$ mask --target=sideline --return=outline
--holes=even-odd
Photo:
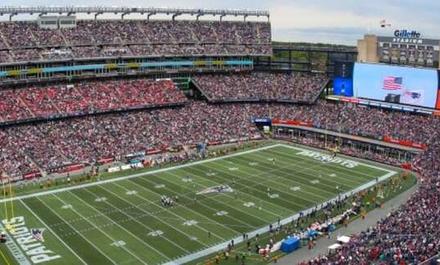
[[[171,167],[168,167],[140,173],[129,175],[121,177],[116,177],[111,179],[103,180],[91,183],[86,183],[69,187],[33,193],[0,200],[0,203],[31,198],[41,196],[54,194],[66,191],[69,191],[109,183],[145,176],[160,173],[167,171],[183,168],[210,162],[220,160],[227,158],[255,152],[259,151],[273,148],[286,145],[278,143],[280,144],[273,144],[275,145],[266,146],[250,150],[240,152],[218,157],[188,163]]]
[[[285,147],[302,151],[309,150],[311,149],[307,148],[303,148],[281,143],[278,143],[271,145],[249,150],[231,154],[193,162],[187,163],[180,165],[153,170],[151,171],[134,174],[121,177],[117,177],[105,180],[102,180],[90,183],[86,183],[78,185],[56,189],[18,196],[11,198],[1,199],[0,203],[31,198],[41,196],[54,194],[66,191],[68,191],[110,183],[155,174],[173,170],[211,162],[228,158],[256,152],[258,151],[270,149],[278,147]],[[357,162],[358,164],[377,169],[384,171],[398,173],[387,168],[382,168],[366,163],[359,159],[355,158],[350,160]],[[326,154],[321,149],[320,153]]]
[[[188,163],[171,167],[168,167],[140,173],[104,180],[51,190],[18,196],[13,198],[8,198],[0,200],[0,203],[18,200],[24,204],[22,200],[25,199],[48,195],[100,185],[155,174],[193,166],[238,156],[278,147],[285,147],[301,151],[310,150],[312,149],[298,147],[283,143],[274,144],[231,154]],[[229,241],[226,241],[191,254],[180,257],[172,261],[165,263],[167,265],[178,265],[198,259],[216,252],[226,247]],[[387,180],[398,172],[386,168],[382,168],[366,163],[359,159],[352,159],[360,165],[385,171],[388,173],[378,178],[378,180],[373,180],[345,193],[341,194],[342,197],[348,196],[371,187],[378,183]],[[263,234],[269,232],[268,224],[263,227],[249,233],[250,238],[254,237],[258,234]],[[284,225],[299,218],[299,213],[295,214],[280,221]],[[319,211],[325,203],[336,201],[339,196],[335,196],[335,197],[316,207]],[[31,265],[27,259],[22,264],[19,257],[14,256],[21,265]],[[314,207],[301,211],[305,214],[308,214],[316,208]],[[239,236],[233,239],[236,243],[240,243],[244,240]],[[7,246],[11,251],[18,248],[17,244],[16,246]],[[322,150],[316,152],[324,153]],[[36,214],[31,211],[34,216]]]
[[[230,241],[227,241],[208,248],[192,254],[178,258],[170,262],[164,263],[166,265],[177,265],[187,263],[195,260],[209,255],[217,252],[221,250],[225,249]],[[392,176],[398,172],[383,169],[388,172],[388,173],[378,178],[379,181],[373,180],[358,187],[350,191],[346,192],[341,195],[343,197],[350,196],[355,193],[368,189],[373,186],[388,179]],[[330,202],[334,202],[340,197],[339,195],[321,204],[316,207],[312,207],[302,211],[306,215],[310,214],[314,209],[321,210],[323,206]],[[263,227],[249,233],[248,232],[249,238],[254,238],[258,234],[260,235],[269,232],[269,223]],[[284,219],[279,222],[283,225],[289,224],[292,220],[296,220],[300,217],[300,213],[291,216]],[[242,235],[237,237],[233,239],[236,244],[242,243],[243,241]]]
[[[328,254],[328,246],[336,242],[336,237],[340,235],[345,235],[349,236],[355,234],[357,235],[363,231],[375,226],[381,219],[386,217],[389,213],[394,211],[407,202],[410,197],[418,190],[420,184],[417,183],[407,190],[388,201],[384,202],[384,208],[377,208],[369,212],[366,216],[365,221],[359,218],[349,223],[348,228],[341,227],[332,233],[331,239],[324,237],[319,238],[315,247],[310,250],[306,247],[303,247],[294,252],[283,257],[278,260],[278,265],[288,265],[297,264],[303,261],[307,261],[319,256]]]

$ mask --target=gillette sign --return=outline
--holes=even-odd
[[[418,32],[413,30],[414,31],[404,30],[396,30],[394,31],[394,35],[396,38],[411,39],[420,39],[421,37],[421,33]]]

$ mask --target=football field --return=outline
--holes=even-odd
[[[15,259],[15,264],[121,264],[181,264],[195,260],[224,248],[232,238],[238,244],[245,232],[251,236],[267,232],[269,224],[281,219],[283,223],[289,222],[301,212],[338,197],[339,192],[347,194],[375,185],[378,181],[386,179],[398,173],[384,166],[341,156],[332,159],[326,152],[283,144],[275,144],[229,155],[141,173],[15,197],[13,218],[5,219],[5,212],[1,209],[2,225],[13,228],[8,234],[11,239],[7,245]],[[164,206],[163,199],[172,205]],[[0,205],[3,209],[4,199]]]

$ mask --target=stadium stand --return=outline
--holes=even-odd
[[[135,79],[131,80],[101,81],[85,82],[67,85],[63,84],[59,85],[44,87],[29,87],[21,89],[9,90],[4,90],[0,91],[0,97],[5,99],[0,104],[0,122],[9,123],[21,121],[34,120],[58,117],[65,117],[120,110],[136,109],[150,107],[181,104],[186,102],[186,98],[182,92],[178,90],[171,80],[161,80]]]
[[[128,112],[63,120],[37,124],[4,128],[3,132],[23,155],[17,163],[23,166],[28,159],[47,172],[62,166],[77,163],[93,163],[103,158],[111,157],[117,159],[131,153],[145,151],[151,149],[163,149],[195,144],[200,142],[225,143],[235,139],[261,137],[258,131],[251,123],[251,117],[266,117],[270,115],[282,119],[302,120],[312,122],[314,127],[382,140],[385,134],[400,139],[429,144],[429,140],[440,128],[440,123],[436,117],[416,115],[399,112],[392,112],[366,108],[350,104],[337,104],[319,100],[316,105],[308,106],[276,104],[209,104],[197,101],[189,101],[187,106],[135,112]],[[36,109],[41,113],[56,111],[52,108]],[[111,101],[98,106],[103,109],[110,105]],[[3,163],[16,163],[9,159]],[[17,173],[17,170],[6,173],[10,174]],[[47,152],[47,148],[52,148],[52,152]],[[94,98],[93,94],[86,98]],[[426,124],[421,128],[420,124]]]
[[[195,82],[207,98],[211,101],[281,101],[294,103],[295,102],[305,102],[310,103],[316,100],[329,80],[325,76],[316,74],[296,73],[292,74],[280,73],[252,72],[250,73],[219,75],[201,75],[194,78]]]
[[[440,145],[436,140],[440,126],[439,118],[434,117],[373,109],[345,103],[338,104],[321,101],[311,106],[282,105],[278,104],[237,104],[215,105],[192,101],[187,106],[175,108],[93,116],[29,125],[8,127],[0,130],[2,168],[10,175],[24,174],[42,169],[49,172],[60,167],[74,163],[90,163],[104,157],[112,157],[119,158],[129,153],[156,148],[166,148],[172,146],[193,144],[207,140],[211,142],[227,142],[235,139],[259,137],[259,131],[249,122],[251,117],[263,117],[270,113],[275,117],[290,119],[300,119],[310,121],[317,127],[380,139],[384,134],[399,138],[422,142],[430,148],[414,161],[413,165],[420,174],[421,187],[407,203],[371,229],[352,238],[351,243],[343,247],[334,254],[308,261],[303,264],[367,264],[372,260],[378,260],[390,264],[406,262],[415,263],[423,261],[436,254],[440,245],[438,223],[440,194],[439,159]],[[367,154],[353,154],[381,161],[381,157],[371,156]],[[352,150],[340,150],[353,155]]]
[[[128,154],[173,148],[205,142],[215,144],[262,138],[261,134],[250,120],[255,117],[266,117],[307,122],[317,128],[380,140],[389,137],[425,144],[429,147],[411,163],[418,175],[420,187],[409,201],[369,230],[354,236],[349,244],[344,246],[335,253],[304,262],[303,264],[372,264],[418,264],[437,254],[440,248],[440,145],[439,141],[440,121],[438,117],[372,108],[344,103],[332,103],[322,100],[316,100],[328,80],[322,75],[301,73],[289,74],[253,72],[247,73],[197,75],[193,80],[210,102],[241,101],[282,101],[315,103],[311,105],[245,103],[212,104],[201,101],[188,100],[172,81],[142,79],[80,82],[70,86],[62,84],[0,90],[0,156],[0,172],[12,177],[26,178],[45,173],[57,172],[70,165],[95,163],[108,158],[119,160]],[[39,28],[35,22],[0,22],[0,63],[108,57],[230,55],[272,55],[270,23],[255,22],[99,20],[79,21],[76,28],[51,30]],[[351,155],[397,165],[401,162],[386,156],[343,147],[341,152]],[[302,143],[323,148],[321,144],[305,138]],[[36,123],[16,124],[30,119]],[[88,115],[102,112],[110,112],[99,115]]]
[[[63,60],[77,58],[118,57],[176,56],[219,55],[268,55],[272,54],[271,45],[271,32],[270,23],[263,22],[173,21],[115,20],[86,20],[77,22],[76,28],[48,29],[41,28],[34,22],[0,22],[0,62],[18,62],[56,60]]]
[[[382,220],[375,226],[357,235],[353,235],[350,242],[339,249],[333,254],[315,258],[309,261],[302,262],[301,265],[342,264],[370,264],[374,262],[378,264],[436,264],[436,262],[430,263],[423,263],[438,254],[440,246],[440,232],[438,228],[439,224],[440,207],[440,177],[439,173],[440,169],[440,146],[438,141],[432,141],[429,150],[424,153],[414,162],[414,166],[418,169],[420,182],[421,184],[419,188],[406,203],[393,212],[386,218]],[[436,133],[435,137],[439,137]]]
[[[372,108],[360,105],[352,104],[337,104],[323,100],[318,100],[314,106],[304,106],[294,105],[290,106],[276,105],[271,109],[272,117],[283,119],[297,120],[312,123],[313,127],[355,135],[363,136],[375,139],[382,140],[387,136],[399,139],[404,139],[419,143],[427,143],[440,127],[438,118],[427,115],[415,114],[397,111],[392,111],[376,108]]]
[[[241,113],[243,109],[241,105],[219,106],[212,106],[205,103],[191,102],[184,108],[172,108],[132,113],[124,113],[99,116],[94,116],[22,126],[10,127],[1,131],[8,137],[9,146],[5,146],[7,152],[20,152],[22,156],[17,157],[18,161],[5,157],[2,163],[9,174],[19,173],[15,170],[8,171],[7,168],[13,168],[13,164],[26,165],[28,160],[32,161],[45,171],[49,171],[67,165],[77,163],[90,163],[95,162],[102,158],[112,157],[118,159],[128,154],[153,149],[161,149],[184,145],[190,145],[206,141],[222,143],[228,142],[233,139],[252,138],[259,137],[259,132],[249,121],[246,113]],[[27,170],[34,169],[26,166]],[[23,170],[22,174],[29,173]]]

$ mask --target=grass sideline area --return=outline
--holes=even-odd
[[[242,257],[245,256],[245,264],[260,265],[274,264],[279,259],[286,255],[284,252],[278,251],[271,254],[269,258],[266,258],[253,252],[254,247],[250,253],[247,249],[247,244],[243,243],[237,245],[226,259],[222,251],[215,254],[204,257],[192,262],[188,263],[188,265],[201,265],[216,264],[216,260],[218,259],[218,264],[227,265],[233,265],[242,264]],[[390,200],[414,186],[417,182],[416,176],[411,173],[408,177],[397,183],[393,183],[392,179],[386,182],[382,186],[385,192],[383,199],[379,199],[377,203],[381,204]],[[307,218],[296,227],[292,225],[287,225],[286,230],[273,236],[273,239],[277,242],[285,239],[288,234],[286,231],[305,229],[318,220],[325,216],[323,212],[319,211],[316,216]],[[370,202],[376,199],[377,189],[373,189],[366,193],[362,200],[364,204],[365,215],[379,206]],[[266,233],[258,238],[260,240],[251,239],[252,247],[256,244],[264,246],[269,240],[271,238],[269,233]],[[343,209],[332,211],[332,215],[336,215],[351,207],[356,197],[350,197],[344,204]],[[359,213],[358,215],[352,217],[348,224],[362,217]],[[301,240],[301,247],[307,247],[307,241]],[[336,228],[339,228],[343,225],[339,224]]]
[[[202,259],[207,249],[222,249],[224,243],[245,233],[263,231],[268,225],[279,219],[290,218],[299,212],[334,198],[338,193],[350,191],[374,182],[379,178],[387,179],[399,173],[396,169],[342,156],[333,162],[323,161],[324,152],[291,145],[270,143],[261,147],[249,146],[246,150],[220,157],[140,172],[127,172],[105,176],[99,181],[85,181],[78,185],[60,186],[35,193],[22,192],[15,201],[15,219],[10,222],[16,231],[12,236],[28,261],[44,257],[29,251],[30,245],[23,241],[23,234],[17,233],[36,228],[44,231],[44,242],[32,242],[51,251],[47,261],[40,264],[145,264],[179,263],[182,258],[195,262]],[[174,206],[162,206],[160,197],[176,198]],[[6,213],[0,211],[3,220]],[[11,264],[25,264],[15,262]]]
[[[144,173],[161,168],[167,168],[182,164],[182,161],[177,163],[170,163],[162,164],[152,167],[148,167],[140,169],[130,169],[118,172],[108,173],[110,172],[100,172],[98,176],[77,175],[73,175],[70,177],[71,181],[69,184],[67,181],[67,177],[54,178],[50,178],[42,180],[38,179],[17,183],[14,189],[14,195],[18,195],[31,194],[36,192],[56,189],[93,182],[116,178],[122,177],[133,174]],[[238,145],[236,144],[230,145],[210,146],[207,158],[211,158],[241,151],[244,151],[256,148],[270,145],[278,143],[277,141],[269,140],[261,140],[259,141],[246,142]],[[4,198],[4,193],[0,194],[0,198]],[[8,197],[7,192],[5,197]],[[192,161],[185,161],[184,163]]]

